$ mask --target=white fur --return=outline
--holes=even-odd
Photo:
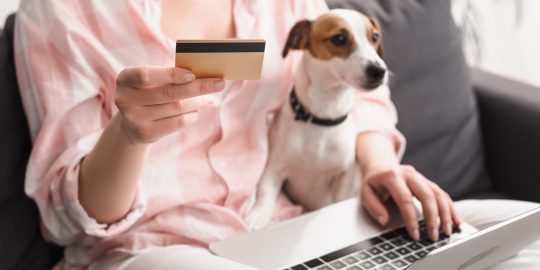
[[[272,216],[277,196],[284,186],[292,200],[299,203],[309,210],[313,210],[358,194],[360,177],[355,158],[355,148],[357,132],[352,113],[347,117],[346,121],[336,126],[326,127],[295,120],[295,116],[287,100],[276,115],[269,136],[269,156],[265,170],[258,185],[255,204],[246,217],[247,225],[255,230],[268,225]],[[315,59],[310,53],[305,51],[296,76],[295,87],[298,98],[311,113],[321,118],[336,118],[351,112],[356,91],[360,91],[364,78],[364,70],[368,63],[377,63],[385,68],[387,67],[366,38],[365,17],[358,12],[347,10],[331,10],[336,14],[345,19],[352,29],[358,48],[346,59],[334,57],[330,60]]]

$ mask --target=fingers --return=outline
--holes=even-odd
[[[441,227],[443,232],[448,236],[452,233],[452,229],[453,221],[451,209],[453,206],[452,200],[447,200],[450,198],[439,186],[432,182],[429,183],[435,194],[439,210],[439,214],[441,221]]]
[[[188,70],[176,67],[154,66],[136,66],[132,67],[128,67],[121,71],[117,78],[117,83],[119,84],[128,86],[134,88],[141,88],[171,84],[184,84],[193,81],[196,77]]]
[[[213,98],[210,96],[203,96],[201,97],[196,97],[188,99],[183,99],[163,104],[143,106],[142,114],[146,117],[152,121],[155,121],[191,112],[197,111],[213,106]]]
[[[379,222],[383,227],[387,223],[389,219],[389,215],[387,210],[373,189],[368,183],[362,187],[361,192],[361,198],[362,204],[369,214]]]
[[[405,166],[404,169],[404,176],[408,185],[413,193],[415,197],[417,197],[421,203],[423,209],[424,219],[426,221],[427,229],[428,234],[431,240],[437,241],[439,237],[440,220],[439,215],[438,203],[435,195],[429,183],[420,173],[416,172],[413,167]]]
[[[450,196],[449,197],[448,193],[444,192],[444,196],[450,207],[451,216],[454,224],[457,228],[459,228],[462,222],[460,217],[455,207],[454,202]]]
[[[420,240],[419,226],[415,207],[413,203],[413,196],[409,188],[402,179],[397,178],[400,176],[393,174],[393,177],[387,177],[383,180],[393,199],[398,206],[403,219],[408,231],[410,237],[414,240]]]
[[[429,180],[410,166],[400,166],[398,170],[390,170],[365,180],[369,183],[362,187],[362,203],[370,214],[376,218],[380,217],[383,212],[385,218],[387,218],[388,213],[377,193],[374,188],[382,188],[389,193],[398,206],[407,229],[410,236],[413,240],[420,240],[419,226],[418,222],[416,209],[413,203],[413,198],[416,197],[421,203],[429,237],[432,241],[437,241],[439,237],[439,231],[442,230],[447,235],[452,234],[452,225],[460,226],[461,222],[452,200],[450,196],[437,185]],[[372,185],[377,182],[376,186]]]
[[[150,105],[163,104],[178,100],[191,98],[217,92],[223,90],[225,86],[225,82],[221,79],[210,78],[208,79],[197,79],[189,83],[183,84],[170,84],[151,88],[141,89],[131,91],[133,98],[137,104]]]

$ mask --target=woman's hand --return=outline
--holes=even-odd
[[[168,67],[145,66],[147,67],[129,67],[123,70],[118,76],[115,102],[122,117],[122,128],[128,137],[135,142],[146,144],[151,143],[166,135],[178,130],[184,126],[192,124],[198,120],[198,111],[208,107],[212,104],[211,98],[203,95],[223,90],[225,84],[222,79],[216,78],[196,79],[191,71],[180,68]]]
[[[216,78],[208,79],[196,79],[190,71],[184,69],[172,67],[130,67],[123,70],[118,76],[115,102],[120,112],[111,119],[94,148],[81,162],[79,182],[79,197],[81,204],[91,217],[102,223],[111,224],[121,219],[128,213],[132,206],[139,186],[139,180],[151,143],[166,135],[178,130],[182,127],[194,123],[198,118],[198,111],[210,106],[210,99],[201,95],[223,90],[225,81]]]
[[[397,165],[392,167],[382,168],[373,168],[367,171],[361,185],[361,198],[363,206],[366,208],[370,215],[383,225],[387,223],[389,219],[389,214],[383,203],[386,200],[390,197],[396,202],[409,233],[412,239],[416,240],[420,240],[419,227],[417,220],[416,208],[413,203],[413,197],[418,198],[422,205],[424,217],[427,226],[429,237],[434,241],[438,240],[440,229],[447,235],[451,235],[453,224],[458,226],[461,222],[454,207],[453,202],[449,195],[436,184],[427,179],[411,166],[405,165]]]
[[[448,235],[452,232],[452,225],[459,226],[461,222],[449,195],[437,185],[429,180],[411,166],[405,165],[400,165],[396,153],[395,145],[385,134],[377,132],[369,132],[358,135],[357,140],[357,157],[359,165],[363,174],[360,193],[362,205],[381,225],[385,225],[389,220],[389,214],[384,204],[387,199],[392,198],[398,207],[411,238],[418,241],[420,237],[416,209],[413,203],[413,198],[417,198],[421,202],[429,236],[433,240],[438,240],[440,230]]]

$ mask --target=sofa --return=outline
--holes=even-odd
[[[540,172],[537,165],[540,161],[540,89],[535,87],[468,67],[461,51],[461,39],[451,17],[449,0],[327,0],[332,8],[352,8],[377,17],[382,27],[386,63],[394,74],[391,82],[392,98],[397,108],[400,119],[398,126],[409,143],[402,163],[410,164],[448,191],[454,199],[473,198],[511,198],[540,202]],[[61,257],[63,249],[45,241],[40,233],[39,217],[35,204],[25,196],[23,187],[25,168],[32,145],[18,89],[13,59],[13,33],[15,18],[13,14],[8,18],[0,35],[0,166],[0,269],[50,269]]]

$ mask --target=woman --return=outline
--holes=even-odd
[[[43,233],[47,239],[66,246],[65,257],[57,268],[125,269],[252,269],[212,255],[204,248],[211,242],[247,230],[243,219],[265,163],[267,144],[268,117],[284,102],[292,86],[298,54],[282,60],[279,54],[289,29],[299,18],[314,18],[328,9],[322,0],[298,1],[211,0],[35,1],[23,0],[18,15],[16,29],[16,56],[18,77],[34,143],[26,180],[26,191],[38,204],[43,224]],[[362,203],[371,215],[383,225],[388,221],[388,213],[381,202],[390,196],[398,203],[411,237],[418,238],[418,227],[411,198],[417,197],[422,203],[432,238],[436,238],[439,230],[447,232],[453,224],[459,225],[460,219],[449,196],[437,186],[410,167],[398,164],[404,145],[403,137],[395,130],[396,114],[386,89],[382,89],[359,97],[360,116],[367,114],[379,124],[357,133],[357,156],[364,175],[362,182]],[[221,39],[226,38],[263,38],[268,41],[262,80],[226,82],[218,78],[199,79],[187,70],[173,68],[175,39]],[[301,210],[280,194],[273,221],[279,221],[299,214]],[[497,221],[501,218],[487,215],[479,224]],[[213,100],[207,93],[221,98],[220,106],[212,106]],[[515,207],[527,208],[532,206],[522,204]],[[468,202],[470,209],[478,204]]]

